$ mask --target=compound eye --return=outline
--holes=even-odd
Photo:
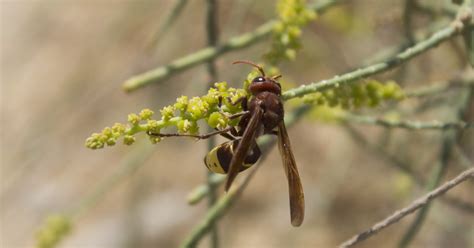
[[[254,78],[252,82],[264,82],[265,80],[265,78],[263,77],[257,77],[255,78]]]

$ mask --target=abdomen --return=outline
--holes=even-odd
[[[204,162],[207,168],[214,173],[225,174],[228,172],[232,158],[238,145],[239,140],[235,140],[233,141],[229,141],[221,144],[212,149],[204,158]],[[254,147],[246,157],[242,166],[241,167],[240,171],[243,171],[249,168],[258,161],[261,155],[261,152],[257,144]]]

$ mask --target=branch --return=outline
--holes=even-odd
[[[451,131],[443,133],[442,145],[438,164],[432,171],[432,175],[427,185],[427,191],[430,191],[437,187],[441,181],[441,179],[446,172],[449,161],[452,153],[453,147],[459,137],[460,132],[457,130]],[[412,223],[403,236],[399,244],[399,247],[408,247],[421,228],[430,208],[430,204],[427,204],[420,210]],[[456,119],[462,120],[466,113],[467,107],[470,103],[471,96],[474,94],[474,89],[471,89],[461,93],[457,98],[459,102],[450,113],[454,114]]]
[[[379,157],[390,165],[394,167],[403,173],[411,179],[416,185],[420,187],[425,185],[425,179],[418,173],[409,165],[405,161],[400,160],[400,156],[391,154],[386,151],[382,146],[375,144],[371,143],[357,131],[350,126],[349,125],[345,125],[346,130],[349,134],[358,144],[360,146],[368,150],[369,154],[374,154]],[[441,198],[442,202],[447,204],[452,207],[464,211],[469,214],[474,214],[474,206],[468,202],[453,197],[447,196]]]
[[[453,151],[456,158],[459,163],[465,168],[471,168],[469,167],[473,164],[472,162],[469,158],[464,152],[459,144],[456,144],[454,147]]]
[[[405,35],[410,45],[414,43],[413,22],[413,10],[415,9],[416,1],[417,0],[405,0],[404,6],[403,19],[403,26]]]
[[[207,0],[206,3],[206,25],[207,41],[209,46],[217,46],[219,37],[218,24],[218,9],[217,0]],[[209,189],[208,200],[208,205],[209,209],[216,203],[217,197],[217,188],[212,182],[212,178],[213,173],[207,169],[207,176],[206,178]],[[217,82],[217,72],[216,65],[214,59],[212,59],[207,62],[207,69],[209,76],[209,82]],[[217,225],[215,225],[211,228],[210,237],[210,247],[215,248],[219,247],[219,234]],[[208,138],[207,145],[208,151],[212,150],[216,143],[216,137],[215,136]],[[212,132],[213,130],[210,126],[207,131]],[[213,83],[209,83],[206,87],[211,87]]]
[[[397,222],[401,219],[412,213],[418,209],[424,206],[430,202],[434,199],[440,196],[449,190],[468,179],[474,179],[474,167],[465,171],[460,174],[455,178],[449,181],[422,197],[414,201],[408,206],[402,209],[397,211],[385,219],[377,223],[370,228],[363,232],[356,235],[350,239],[341,244],[340,247],[350,247],[360,242],[369,238],[377,233],[383,229]]]
[[[453,88],[464,87],[469,87],[474,86],[474,71],[469,71],[459,78],[452,79],[447,82],[437,83],[427,86],[411,90],[406,91],[405,94],[406,97],[423,97],[437,94],[445,92]]]
[[[441,151],[440,162],[432,169],[431,174],[432,174],[426,186],[426,191],[431,191],[437,187],[441,182],[442,178],[446,173],[450,155],[452,150],[452,144],[454,143],[456,136],[452,131],[448,134],[444,134]],[[415,219],[407,229],[400,242],[399,243],[399,247],[402,248],[408,247],[421,228],[425,220],[431,205],[430,202],[422,207],[418,213],[415,217]]]
[[[245,33],[239,36],[232,38],[218,46],[211,46],[177,59],[168,64],[132,77],[123,83],[123,87],[125,91],[130,92],[146,85],[162,81],[177,73],[193,67],[211,60],[224,54],[231,51],[242,49],[258,42],[264,38],[270,35],[277,20],[274,19],[267,22],[257,28],[251,32]],[[322,13],[330,7],[345,0],[328,0],[311,7],[318,13]]]
[[[465,11],[463,15],[459,15],[450,25],[436,32],[429,38],[419,42],[413,46],[408,48],[394,57],[384,62],[377,63],[342,75],[337,75],[331,79],[309,84],[310,85],[303,85],[297,88],[284,92],[282,96],[285,100],[306,95],[307,94],[352,83],[359,80],[394,68],[404,63],[426,51],[437,46],[444,41],[448,40],[461,32],[467,25],[463,25],[470,20],[472,13],[470,9]]]
[[[432,121],[430,122],[408,121],[391,120],[387,119],[368,116],[357,115],[353,114],[345,114],[342,118],[344,121],[353,122],[361,124],[376,125],[380,125],[389,128],[402,128],[412,130],[423,130],[430,129],[434,130],[455,129],[459,129],[474,128],[474,123],[469,122],[467,123],[463,121],[447,122]]]
[[[178,18],[184,8],[188,2],[188,0],[176,0],[174,3],[172,8],[161,25],[156,33],[151,39],[148,45],[148,49],[150,49],[158,45],[159,42],[171,26]]]

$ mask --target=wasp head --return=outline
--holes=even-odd
[[[252,62],[248,61],[236,61],[232,63],[235,64],[248,64],[256,68],[260,71],[261,75],[253,79],[250,85],[249,86],[249,91],[253,94],[251,95],[256,95],[263,92],[271,92],[278,95],[281,95],[281,86],[276,80],[282,76],[280,75],[279,75],[271,77],[266,77],[263,68],[256,64]]]

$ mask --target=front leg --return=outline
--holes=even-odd
[[[222,103],[223,99],[222,96],[219,96],[218,101],[218,109],[219,113],[231,120],[239,117],[249,112],[247,106],[247,97],[242,97],[233,102],[232,101],[230,97],[227,97],[227,99],[230,105],[235,106],[240,103],[243,111],[242,112],[230,115],[222,111]]]
[[[230,141],[237,139],[234,137],[238,135],[237,131],[234,126],[233,128],[232,126],[230,127],[229,128],[230,134],[228,133],[221,133],[220,135],[230,140],[232,140]]]
[[[206,139],[216,135],[221,134],[221,135],[230,131],[233,131],[231,130],[235,128],[233,127],[229,127],[224,129],[208,133],[209,134],[198,135],[188,134],[170,133],[166,134],[160,133],[155,133],[150,131],[146,131],[149,136],[158,137],[191,137],[199,139]]]
[[[243,96],[239,98],[234,102],[233,103],[231,97],[227,97],[226,99],[228,100],[229,104],[232,104],[230,105],[235,106],[240,103],[243,111],[247,111],[247,104],[248,98],[245,96]],[[218,103],[219,109],[222,105],[222,103],[223,99],[222,96],[219,96],[218,99]]]

